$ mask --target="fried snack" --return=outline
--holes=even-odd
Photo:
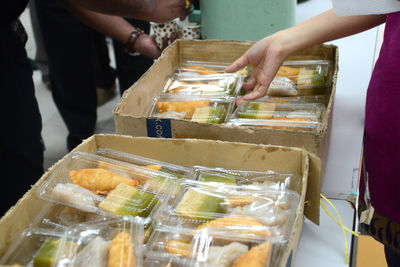
[[[159,113],[163,113],[169,111],[171,111],[179,113],[183,112],[186,114],[185,117],[186,119],[190,119],[195,111],[195,109],[199,107],[210,106],[211,101],[207,100],[201,100],[199,101],[194,101],[174,102],[160,102],[162,101],[157,102],[157,106]]]
[[[135,257],[133,248],[131,245],[131,235],[127,232],[119,232],[114,238],[111,242],[109,246],[108,257],[108,267],[133,267],[136,265],[135,261]]]
[[[173,254],[177,254],[187,258],[190,256],[190,244],[183,240],[182,240],[176,239],[178,240],[166,240],[165,243],[165,251],[170,253]]]
[[[156,204],[158,200],[154,195],[150,193],[144,192],[136,188],[123,183],[121,183],[108,195],[106,199],[99,204],[99,208],[120,215],[140,216],[144,218],[148,216]]]
[[[297,82],[298,76],[301,68],[292,67],[286,66],[281,66],[278,71],[276,75],[277,76],[282,77],[286,77],[293,81],[293,82]]]
[[[268,241],[252,248],[247,252],[243,254],[237,258],[233,265],[233,267],[262,267],[266,266],[267,263],[270,256],[271,250],[271,243]]]
[[[73,171],[73,170],[69,172],[72,183],[87,189],[91,191],[96,194],[100,194],[104,195],[107,194],[118,186],[119,184],[124,183],[134,187],[138,185],[138,181],[130,179],[107,170],[96,168],[91,169],[82,169],[77,171]]]
[[[192,219],[197,220],[211,220],[215,218],[215,214],[222,213],[226,213],[227,209],[223,202],[224,202],[224,198],[213,195],[206,194],[190,188],[185,193],[175,210],[178,215]]]
[[[249,205],[255,201],[260,200],[265,200],[264,198],[252,196],[230,196],[225,200],[228,204],[228,207],[233,208],[238,206],[242,206]]]
[[[198,226],[196,230],[201,230],[205,228],[219,227],[234,226],[250,228],[251,229],[242,229],[238,231],[243,234],[254,234],[260,236],[267,237],[271,236],[271,232],[268,230],[262,229],[264,230],[260,230],[260,227],[263,227],[263,224],[260,222],[251,217],[245,216],[229,216],[227,217],[219,218],[215,220],[213,220],[207,223]],[[254,227],[257,228],[253,230],[249,227]],[[231,232],[235,230],[231,229],[230,229]]]
[[[150,169],[151,169],[155,171],[159,171],[163,168],[162,167],[161,165],[147,165],[143,167]]]

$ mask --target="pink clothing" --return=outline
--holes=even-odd
[[[367,94],[365,125],[365,142],[364,146],[365,164],[368,175],[371,204],[377,212],[400,224],[400,12],[387,14],[384,41],[372,75]],[[362,178],[360,190],[360,196],[364,197],[364,183]]]

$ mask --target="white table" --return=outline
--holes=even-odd
[[[331,141],[329,155],[322,189],[322,193],[331,198],[343,199],[347,197],[350,191],[356,187],[356,183],[352,178],[354,168],[358,168],[364,122],[364,112],[366,91],[372,70],[375,53],[377,28],[359,34],[331,42],[339,47],[339,71],[333,120]],[[344,263],[345,255],[344,237],[341,228],[321,209],[321,215],[320,226],[316,226],[310,221],[306,219],[294,266],[299,267],[319,266],[330,267],[349,266]],[[331,0],[311,0],[298,5],[297,12],[297,23],[301,22],[331,8]],[[334,200],[333,202],[340,212],[345,226],[352,228],[354,215],[354,211],[345,200]],[[351,235],[347,233],[350,247]]]

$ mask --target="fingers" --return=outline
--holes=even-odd
[[[248,61],[247,53],[246,53],[238,59],[227,68],[225,69],[225,73],[226,72],[230,73],[235,72],[241,69],[249,64],[249,59]]]
[[[243,82],[242,88],[245,90],[250,91],[248,90],[253,90],[254,88],[257,84],[257,78],[256,80],[255,75],[253,75],[250,82],[244,83]]]
[[[236,104],[239,105],[244,102],[247,101],[255,100],[264,96],[265,96],[266,93],[268,89],[268,86],[258,83],[254,90],[250,93],[240,98],[236,101]]]

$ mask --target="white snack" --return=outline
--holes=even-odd
[[[271,83],[267,93],[267,95],[274,96],[296,96],[297,94],[297,90],[295,86],[291,80],[289,79],[290,78],[277,76],[278,77],[275,77]]]
[[[282,226],[286,223],[288,219],[287,215],[284,210],[283,210],[278,206],[274,204],[263,202],[265,201],[255,201],[249,205],[233,208],[229,215],[232,216],[236,215],[237,216],[246,216],[255,217],[259,221],[265,225],[270,226]]]
[[[109,243],[102,238],[98,236],[91,241],[76,255],[73,266],[76,267],[86,267],[90,266],[103,267],[107,267],[108,259],[108,249]]]
[[[164,118],[169,118],[180,119],[184,119],[186,115],[185,111],[180,113],[172,111],[166,111],[168,112],[161,113],[157,115],[157,117]]]
[[[207,266],[214,267],[227,267],[232,266],[233,263],[239,256],[248,251],[248,247],[247,246],[237,242],[233,242],[228,245],[220,247],[218,246],[214,246],[210,247],[209,251],[208,251]]]
[[[96,211],[97,207],[95,205],[95,200],[100,197],[86,189],[81,187],[74,184],[57,184],[52,191],[52,195],[59,201],[72,204],[83,211],[92,212]]]

